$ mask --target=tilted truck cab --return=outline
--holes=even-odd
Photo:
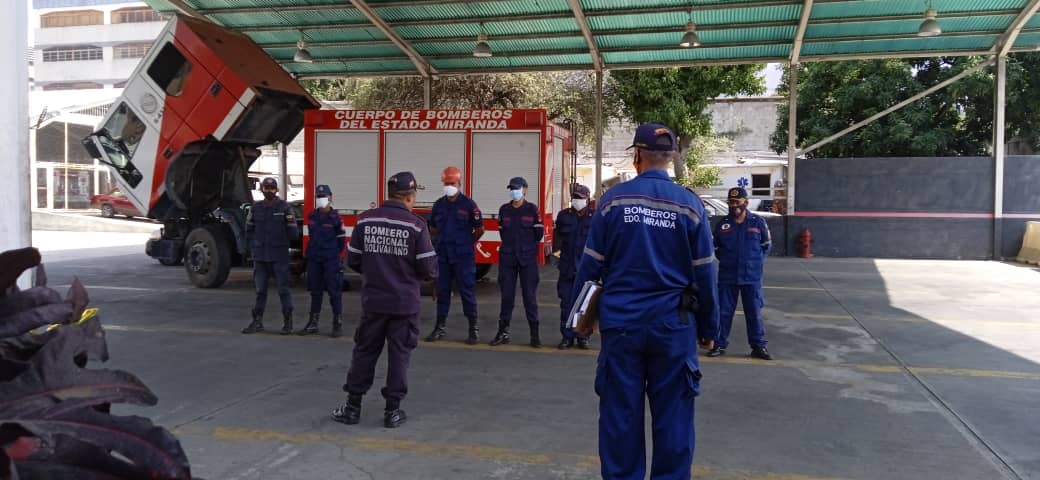
[[[199,287],[214,288],[224,283],[232,266],[246,264],[250,258],[244,234],[245,217],[252,198],[246,172],[260,154],[257,147],[278,142],[289,143],[303,128],[304,112],[320,106],[295,80],[248,37],[202,20],[181,16],[172,18],[131,76],[121,97],[112,106],[98,130],[83,140],[83,145],[94,156],[111,167],[122,190],[140,211],[164,224],[160,236],[149,241],[145,252],[167,265],[183,261],[190,280]]]

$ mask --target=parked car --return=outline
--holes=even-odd
[[[101,194],[90,196],[91,208],[100,210],[103,217],[112,218],[117,214],[126,216],[127,218],[142,217],[144,216],[120,190],[114,190],[107,194]]]

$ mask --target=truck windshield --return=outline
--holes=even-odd
[[[115,112],[104,125],[104,133],[98,137],[110,160],[117,168],[125,168],[130,162],[146,130],[146,126],[125,103],[120,103],[116,108]]]

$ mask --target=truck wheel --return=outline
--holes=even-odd
[[[184,246],[185,250],[184,263],[190,281],[199,288],[215,288],[221,286],[226,280],[230,272],[231,249],[227,234],[221,225],[207,225],[206,226],[194,229],[189,233]]]
[[[109,218],[113,218],[115,214],[114,208],[108,204],[104,204],[101,208],[101,213],[102,217]]]
[[[483,278],[488,274],[491,268],[491,264],[477,264],[476,267],[475,281],[479,282]]]

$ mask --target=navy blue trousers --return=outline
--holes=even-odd
[[[407,373],[411,354],[418,344],[419,332],[419,314],[405,315],[394,315],[363,313],[361,321],[355,332],[352,360],[343,390],[352,395],[365,395],[374,383],[376,365],[386,343],[388,354],[386,384],[381,393],[385,399],[400,402],[406,395],[408,390]]]
[[[537,296],[537,288],[539,281],[538,265],[534,262],[530,262],[526,265],[519,265],[516,259],[506,256],[500,259],[498,282],[501,290],[501,300],[500,323],[505,326],[510,325],[515,302],[516,287],[518,278],[521,287],[525,313],[529,325],[534,326],[539,324]]]
[[[580,337],[573,329],[566,327],[569,319],[569,315],[575,301],[573,292],[574,278],[559,278],[557,285],[557,290],[558,296],[561,302],[560,323],[560,330],[563,339],[572,339]]]
[[[652,421],[653,452],[650,478],[656,480],[690,479],[695,443],[694,418],[694,401],[699,392],[700,373],[696,356],[696,327],[691,323],[682,323],[677,311],[673,318],[647,319],[645,324],[602,330],[601,335],[602,342],[595,382],[595,390],[600,399],[599,410],[599,450],[602,478],[608,480],[643,480],[646,472],[644,413],[645,396],[649,399]]]
[[[311,294],[310,314],[320,313],[323,295],[326,291],[329,296],[329,302],[334,315],[342,315],[342,286],[343,276],[341,260],[337,257],[323,259],[317,258],[308,258],[307,269],[307,277],[308,289]]]
[[[291,293],[289,285],[289,267],[288,262],[274,262],[254,261],[254,280],[256,291],[256,297],[254,311],[261,312],[265,310],[267,299],[269,279],[273,277],[276,281],[283,314],[293,312],[293,305]]]
[[[464,315],[471,320],[477,317],[477,309],[475,291],[476,270],[474,261],[450,262],[439,256],[438,269],[438,276],[436,281],[437,295],[437,321],[443,321],[447,317],[450,310],[452,288],[453,284],[457,286],[461,298]]]
[[[741,299],[745,318],[749,346],[754,347],[765,347],[767,343],[764,323],[761,316],[761,309],[764,304],[761,283],[740,285],[732,284],[722,284],[718,285],[720,320],[719,338],[716,339],[716,347],[727,348],[729,343],[728,338],[731,332],[738,294]]]

